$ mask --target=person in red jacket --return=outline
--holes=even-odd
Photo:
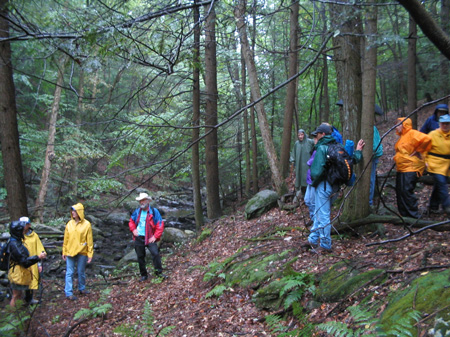
[[[164,222],[158,210],[150,206],[150,196],[146,193],[140,193],[136,200],[139,201],[140,206],[132,213],[129,223],[129,228],[133,235],[133,239],[135,243],[135,248],[141,276],[140,281],[144,281],[148,279],[148,273],[146,267],[145,258],[146,254],[145,247],[151,252],[153,264],[155,269],[155,274],[160,277],[166,277],[162,272],[162,265],[157,242],[161,239],[164,229]]]

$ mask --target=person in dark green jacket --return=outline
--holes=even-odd
[[[321,249],[327,251],[331,251],[331,225],[330,221],[331,201],[332,194],[339,189],[340,186],[332,186],[327,180],[327,154],[329,145],[336,142],[335,138],[331,135],[332,131],[328,124],[322,123],[316,130],[318,142],[315,146],[316,152],[311,168],[312,186],[316,188],[315,199],[315,208],[314,223],[311,229],[311,232],[308,238],[309,244],[314,248],[319,247],[319,240]],[[353,160],[355,164],[362,160],[362,150],[365,144],[363,140],[360,140],[357,145],[356,150],[353,155]]]
[[[296,179],[295,180],[295,184],[296,196],[298,200],[298,192],[301,191],[304,197],[306,190],[307,185],[306,178],[307,172],[309,168],[307,164],[312,152],[314,145],[313,139],[309,139],[303,129],[298,130],[298,139],[295,143],[292,151],[290,156],[290,160],[294,165]]]

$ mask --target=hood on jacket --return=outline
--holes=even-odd
[[[77,203],[70,208],[73,210],[75,210],[80,218],[80,221],[83,221],[84,219],[84,207],[81,203]],[[72,215],[71,213],[71,218],[73,219]]]
[[[439,110],[444,111],[448,114],[449,110],[449,108],[447,104],[438,104],[435,108],[434,115],[437,119],[437,113]]]
[[[403,121],[403,128],[401,134],[398,133],[398,131],[396,131],[397,135],[403,135],[412,129],[412,120],[409,118],[402,117],[397,119],[396,124],[397,124]]]
[[[20,240],[24,239],[24,232],[23,234],[26,224],[27,226],[27,222],[21,221],[13,221],[12,223],[11,221],[9,232],[10,230],[11,237],[12,237],[20,241]]]

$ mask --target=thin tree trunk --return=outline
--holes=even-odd
[[[1,14],[0,21],[0,38],[7,40],[0,43],[0,137],[3,165],[5,186],[7,193],[6,199],[10,220],[17,220],[19,217],[28,215],[26,194],[19,142],[19,137],[15,96],[15,87],[13,77],[13,70],[11,62],[11,50],[9,40],[9,26],[6,20],[8,16],[8,0],[0,0],[0,10]]]
[[[263,104],[260,101],[255,107],[258,117],[259,124],[262,137],[272,175],[273,182],[276,190],[279,195],[284,194],[287,190],[279,169],[279,163],[272,139],[270,135],[270,130]],[[250,48],[247,37],[246,26],[244,19],[245,9],[243,2],[240,0],[238,7],[235,8],[235,16],[240,37],[241,43],[241,47],[244,52],[244,56],[249,75],[250,85],[253,99],[256,100],[261,97],[260,90],[259,81],[257,76],[256,67],[251,49]]]
[[[43,224],[43,215],[45,199],[47,193],[49,180],[51,169],[51,162],[54,158],[55,154],[54,152],[56,132],[56,126],[59,109],[62,88],[64,77],[64,70],[68,59],[66,55],[63,55],[58,63],[58,74],[51,111],[49,122],[48,136],[46,153],[45,154],[44,163],[40,185],[37,198],[35,204],[35,208],[34,219]]]
[[[289,172],[289,163],[292,133],[292,128],[293,116],[295,108],[295,99],[297,95],[297,80],[291,82],[287,85],[286,92],[284,118],[283,125],[282,142],[280,154],[280,161],[282,177],[286,178]],[[298,55],[298,27],[299,1],[293,0],[290,9],[290,43],[288,61],[289,59],[289,67],[288,78],[294,77],[297,71]]]
[[[250,147],[250,140],[248,126],[248,112],[247,110],[243,112],[244,134],[245,161],[245,195],[248,196],[250,195],[251,179],[251,170]],[[244,61],[242,50],[241,51],[241,70],[242,92],[242,102],[245,107],[247,103],[246,98],[246,74],[245,59]]]
[[[77,199],[78,189],[78,158],[74,157],[69,157],[68,161],[69,165],[68,170],[70,170],[70,189],[71,193],[70,194],[73,198]],[[84,109],[83,103],[84,91],[84,71],[85,70],[81,69],[79,78],[79,82],[78,95],[79,93],[78,102],[78,108],[76,112],[75,122],[76,124],[76,130],[75,137],[77,137],[79,133],[79,128],[81,124],[81,117],[83,113]]]
[[[192,178],[193,184],[194,210],[197,233],[200,233],[203,226],[204,222],[201,198],[200,169],[199,145],[198,140],[200,132],[199,128],[200,122],[200,33],[200,18],[199,7],[195,6],[193,10],[194,12],[194,33],[193,66],[193,118],[192,141],[194,144],[192,147]]]
[[[214,6],[208,5],[206,8],[206,13],[209,13],[205,23],[205,74],[206,96],[205,123],[207,133],[211,130],[210,126],[214,127],[217,123],[217,101],[218,97],[217,84],[216,42],[215,33],[216,16]],[[206,155],[205,153],[206,167],[207,208],[208,218],[213,219],[220,217],[222,214],[220,202],[219,187],[218,149],[218,142],[217,129],[214,128],[210,134],[205,137]]]
[[[408,101],[407,105],[408,109],[408,114],[416,109],[417,105],[417,90],[416,67],[416,62],[417,58],[416,54],[417,34],[417,26],[413,19],[410,15],[409,22],[409,28],[408,51],[408,72],[407,91]],[[410,117],[413,123],[413,128],[417,130],[417,114],[415,114]]]

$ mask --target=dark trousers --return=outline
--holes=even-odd
[[[438,174],[432,174],[434,180],[434,184],[430,200],[430,208],[434,210],[438,210],[441,203],[444,209],[450,205],[450,199],[448,193],[447,179],[446,176]]]
[[[162,268],[161,259],[159,254],[159,250],[158,246],[156,242],[150,243],[146,246],[145,245],[145,236],[137,236],[135,242],[135,249],[139,266],[141,276],[148,276],[145,259],[146,253],[145,248],[149,250],[152,256],[153,265],[155,269],[155,272],[157,275],[162,273]]]
[[[418,205],[417,199],[414,193],[415,186],[418,180],[418,176],[417,172],[397,172],[396,179],[396,190],[397,204],[399,212],[402,216],[415,218],[419,218]]]

